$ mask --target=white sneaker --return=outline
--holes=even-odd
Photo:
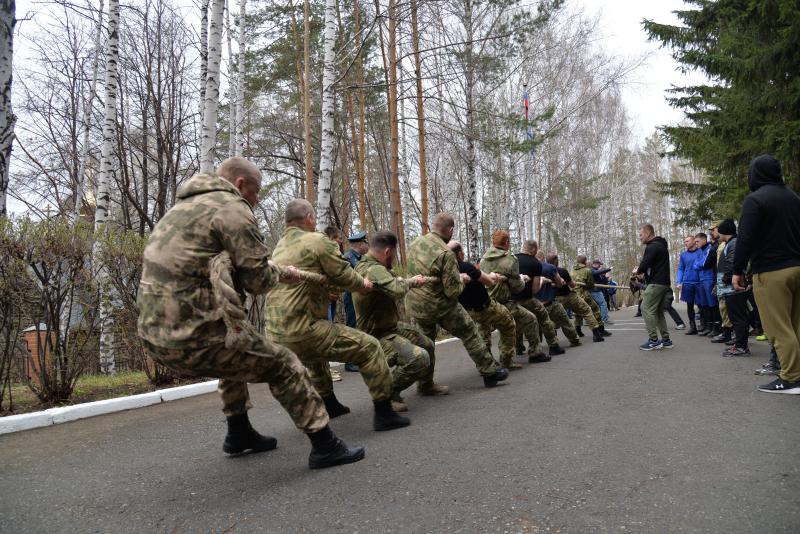
[[[684,324],[680,324],[675,327],[676,330],[684,330],[686,327],[686,325]]]

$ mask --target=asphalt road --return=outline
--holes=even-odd
[[[256,407],[250,414],[256,428],[279,438],[277,451],[228,459],[220,452],[225,423],[216,394],[0,437],[0,531],[4,533],[258,532],[800,532],[800,396],[759,394],[755,386],[765,381],[751,372],[769,358],[766,343],[754,343],[751,358],[727,359],[709,342],[675,332],[676,349],[645,354],[636,348],[644,339],[643,326],[629,311],[615,312],[614,336],[600,345],[589,341],[546,364],[527,365],[500,387],[486,390],[459,342],[438,347],[437,381],[451,385],[451,396],[425,399],[407,392],[412,426],[382,434],[371,431],[371,403],[361,378],[347,372],[336,393],[354,412],[333,422],[334,430],[345,439],[367,445],[367,458],[358,464],[313,472],[306,468],[309,445],[263,386],[250,387]]]

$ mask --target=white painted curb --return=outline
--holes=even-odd
[[[0,435],[10,433],[53,425],[100,415],[149,406],[157,404],[214,392],[217,388],[218,380],[210,381],[164,389],[146,393],[111,399],[97,401],[70,406],[54,408],[43,411],[9,416],[0,418]],[[436,341],[436,345],[446,344],[457,340],[457,338],[451,338],[440,341]]]

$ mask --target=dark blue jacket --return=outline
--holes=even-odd
[[[677,274],[677,284],[695,284],[700,282],[699,271],[695,270],[694,266],[700,258],[700,249],[696,249],[692,251],[687,250],[681,253],[679,260]]]

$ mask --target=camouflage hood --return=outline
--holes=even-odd
[[[227,192],[235,195],[238,197],[242,196],[233,184],[213,173],[198,173],[180,187],[177,191],[176,196],[179,201],[187,199],[194,196],[214,192]]]
[[[505,276],[507,280],[499,283],[488,289],[489,295],[498,302],[504,304],[510,300],[511,295],[521,291],[525,284],[519,279],[519,264],[517,258],[511,254],[510,250],[506,250],[492,246],[485,253],[480,263],[480,269],[485,273],[495,272]]]

